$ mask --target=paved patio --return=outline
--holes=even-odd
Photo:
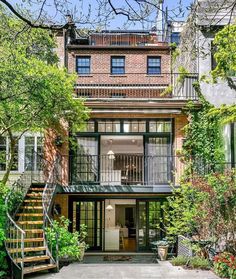
[[[92,278],[101,279],[148,279],[152,278],[159,279],[217,279],[219,278],[210,271],[186,270],[180,267],[176,267],[172,266],[169,262],[160,262],[157,264],[92,264],[84,264],[74,263],[68,266],[62,268],[59,273],[52,273],[41,275],[35,275],[26,278],[39,279],[94,279]]]

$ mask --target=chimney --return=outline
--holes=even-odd
[[[163,10],[164,4],[164,0],[157,0],[158,3],[156,4],[160,7],[159,8],[157,11],[156,25],[158,41],[163,41],[164,29],[163,31],[164,27],[164,14]]]

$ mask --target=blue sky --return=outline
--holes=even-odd
[[[164,0],[164,9],[168,8],[169,12],[169,19],[174,20],[179,20],[177,21],[185,20],[189,13],[189,8],[193,0],[183,0],[181,1],[181,5],[182,11],[180,15],[179,10],[180,5],[179,4],[179,0]],[[116,17],[111,23],[111,27],[109,28],[114,28],[114,29],[118,28],[122,28],[123,23],[126,21],[125,17],[123,16],[116,16]],[[132,25],[127,28],[131,28],[134,27],[137,29],[138,29],[143,27],[139,24],[135,24],[137,25],[129,24]],[[115,3],[121,0],[114,0]],[[150,23],[148,27],[151,28],[151,23]],[[174,14],[176,13],[177,15]]]
[[[67,11],[72,11],[73,15],[76,8],[77,18],[82,16],[86,17],[88,13],[88,7],[90,3],[92,8],[91,11],[92,19],[90,19],[90,22],[94,22],[93,26],[87,26],[91,28],[95,28],[97,24],[96,21],[97,17],[96,12],[97,5],[96,4],[98,0],[57,0],[60,1],[64,1],[64,5],[60,8],[64,11],[61,13],[56,12],[55,7],[53,7],[54,0],[46,0],[46,4],[44,7],[46,13],[52,17],[52,22],[57,24],[65,22],[65,19],[62,13],[66,15]],[[188,8],[193,1],[194,0],[164,0],[164,9],[167,7],[169,11],[169,19],[174,20],[185,20],[189,12]],[[119,15],[114,17],[105,28],[110,29],[125,29],[123,28],[132,29],[143,29],[141,28],[150,29],[154,25],[153,22],[143,22],[143,24],[139,22],[137,23],[131,22],[127,23],[127,18],[123,16]],[[43,0],[10,0],[11,3],[20,5],[21,8],[26,8],[37,18],[40,7]],[[118,7],[122,3],[126,0],[113,0],[112,3]],[[157,11],[154,11],[151,17],[150,16],[151,20],[154,20]],[[180,5],[179,4],[181,1],[181,14],[179,10]],[[131,0],[127,0],[131,3],[135,3]],[[27,3],[31,3],[31,6],[27,5]],[[86,27],[84,24],[80,26]],[[133,5],[134,9],[137,6]],[[150,0],[148,1],[154,1]]]

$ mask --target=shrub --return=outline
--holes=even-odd
[[[172,265],[177,266],[181,266],[186,265],[187,261],[188,261],[188,257],[184,256],[178,256],[174,258],[171,260]]]
[[[214,257],[214,270],[216,274],[223,278],[225,278],[236,279],[236,257],[230,253],[226,252],[224,252]]]
[[[190,268],[194,268],[194,269],[196,268],[205,270],[209,270],[211,267],[209,260],[198,256],[196,256],[191,258],[190,258],[189,262],[189,266]]]
[[[0,183],[0,278],[4,277],[7,273],[8,269],[8,266],[6,258],[7,255],[5,249],[4,240],[5,242],[5,235],[6,217],[5,198],[6,190],[5,186]]]
[[[52,247],[54,255],[55,255],[56,249],[56,234],[58,234],[58,255],[59,259],[62,258],[68,258],[71,260],[79,260],[81,255],[81,248],[80,243],[82,243],[87,235],[86,230],[86,226],[84,225],[83,224],[80,228],[80,232],[76,231],[72,233],[68,231],[68,229],[70,221],[63,216],[61,216],[59,222],[55,220],[53,222],[54,227],[52,228],[48,228],[46,229],[46,233],[50,246],[52,245]]]

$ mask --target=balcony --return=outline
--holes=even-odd
[[[110,32],[92,33],[89,38],[89,45],[104,46],[141,46],[158,45],[162,45],[164,44],[163,39],[163,35],[158,35],[154,32],[150,32],[145,32],[114,32]]]
[[[78,76],[77,83],[75,86],[75,96],[86,99],[87,101],[106,100],[114,100],[125,101],[132,100],[144,101],[167,100],[185,101],[189,100],[198,101],[198,96],[193,85],[198,79],[198,74],[192,74],[166,73],[162,73],[159,75],[148,75],[145,73],[128,73],[124,75],[112,75],[109,73],[94,73],[86,76],[84,75]]]
[[[71,173],[71,185],[97,185],[106,187],[109,186],[125,186],[129,187],[152,186],[162,186],[164,185],[169,186],[170,184],[179,185],[180,178],[184,171],[184,165],[182,162],[181,157],[173,156],[147,156],[140,154],[110,154],[106,155],[82,155],[71,157],[70,163],[72,172]]]

